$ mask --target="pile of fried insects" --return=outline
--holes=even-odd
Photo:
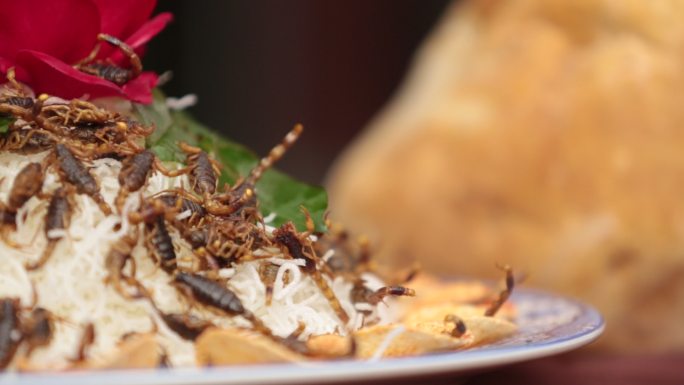
[[[29,370],[49,361],[56,368],[91,367],[85,362],[103,360],[122,342],[143,334],[161,336],[161,365],[195,365],[194,343],[210,329],[241,328],[302,357],[319,357],[326,353],[340,358],[356,356],[352,331],[392,321],[392,313],[383,301],[390,296],[415,296],[415,291],[402,285],[412,278],[380,280],[369,257],[367,241],[353,241],[341,227],[328,224],[330,231],[318,234],[305,207],[307,229],[299,232],[290,221],[276,228],[260,213],[256,183],[299,137],[303,128],[298,124],[244,177],[231,186],[217,187],[222,166],[209,154],[184,142],[177,145],[186,155],[185,165],[163,164],[143,143],[155,129],[122,114],[81,99],[65,100],[43,94],[35,97],[8,72],[8,82],[0,95],[0,114],[14,120],[0,139],[0,163],[13,162],[3,174],[13,173],[13,179],[0,182],[9,186],[0,205],[2,251],[5,255],[0,288],[0,366]],[[310,338],[328,333],[349,340],[348,347],[337,353],[312,349]],[[124,82],[140,72],[139,61],[128,47],[122,47],[137,65],[131,70],[80,64],[82,70],[100,69],[100,76],[115,74]],[[514,282],[507,268],[507,287],[485,309],[488,316],[494,315],[510,294]],[[465,334],[465,324],[455,316],[450,316],[453,338]]]

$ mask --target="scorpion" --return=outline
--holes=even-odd
[[[173,243],[165,224],[165,220],[163,216],[157,216],[155,220],[151,223],[147,224],[146,228],[147,234],[145,242],[151,250],[153,255],[164,271],[171,274],[177,269],[177,259]]]
[[[6,73],[6,78],[11,89],[6,88],[4,93],[0,97],[0,115],[18,118],[25,120],[30,120],[32,115],[31,112],[34,102],[33,98],[25,94],[24,89],[15,78],[15,67],[10,67]]]
[[[127,195],[133,192],[139,191],[145,184],[147,180],[153,171],[158,171],[164,175],[172,177],[180,175],[184,170],[167,170],[151,150],[145,150],[125,159],[118,177],[121,188],[115,201],[119,209],[123,204]],[[173,192],[175,190],[167,190],[167,191],[156,194],[168,207],[179,209],[183,208],[180,212],[190,209],[192,213],[203,217],[206,213],[203,207],[195,200],[184,198]],[[185,197],[185,191],[179,193]]]
[[[176,213],[174,210],[170,210],[160,199],[153,198],[144,201],[139,211],[128,214],[129,220],[132,224],[145,223],[145,243],[150,251],[153,258],[167,273],[171,274],[176,270],[177,264],[177,260],[174,246],[170,235],[166,226],[166,219],[173,220]]]
[[[39,194],[42,188],[44,178],[44,174],[42,165],[38,163],[32,162],[23,167],[19,172],[15,178],[9,194],[8,201],[6,209],[12,212],[16,212],[32,197]]]
[[[4,369],[11,361],[21,341],[21,334],[19,317],[20,303],[17,298],[4,298],[0,300],[0,369]]]
[[[70,126],[81,127],[88,127],[92,128],[106,125],[108,123],[113,123],[120,122],[125,124],[118,113],[113,112],[100,108],[93,104],[87,101],[79,99],[73,99],[68,102],[62,101],[46,104],[50,96],[46,94],[40,94],[36,100],[33,107],[33,112],[36,117],[40,116],[39,122],[44,124],[49,121],[48,127],[66,127]]]
[[[115,201],[116,205],[120,211],[128,194],[140,190],[145,184],[150,175],[154,163],[156,158],[154,154],[149,150],[146,150],[126,159],[123,163],[121,170],[118,176],[118,180],[121,187]]]
[[[70,360],[76,367],[86,361],[88,349],[94,344],[96,337],[96,332],[94,324],[91,322],[87,322],[83,328],[83,331],[79,345],[76,352],[76,356]]]
[[[6,368],[14,357],[20,344],[25,343],[27,347],[23,355],[23,359],[28,358],[34,350],[40,347],[48,345],[51,341],[53,336],[55,320],[62,320],[46,309],[40,307],[36,307],[37,299],[37,294],[34,288],[32,304],[26,308],[22,308],[18,298],[4,298],[0,299],[0,369]],[[28,315],[22,315],[22,312],[32,309]]]
[[[214,159],[210,158],[208,154],[200,148],[192,146],[185,142],[181,142],[177,145],[186,155],[186,167],[181,169],[175,170],[167,176],[176,176],[184,174],[188,174],[192,190],[199,195],[206,201],[216,192],[216,188],[218,181],[218,176],[220,173],[220,164]],[[188,198],[196,200],[196,198],[184,191],[178,191],[176,192],[182,194]]]
[[[249,321],[257,331],[267,336],[273,337],[272,331],[259,320],[255,315],[245,308],[236,294],[226,287],[206,277],[192,273],[180,272],[174,276],[174,282],[178,289],[188,298],[192,298],[197,302],[231,316],[241,316]]]
[[[45,218],[45,233],[47,240],[47,245],[40,257],[37,261],[25,267],[29,270],[35,270],[45,264],[52,254],[57,244],[63,235],[54,235],[52,230],[63,230],[69,227],[71,212],[73,205],[69,188],[58,188],[52,195]]]
[[[390,296],[415,296],[415,292],[413,289],[402,286],[395,285],[382,287],[374,291],[367,288],[362,280],[357,280],[351,292],[352,301],[356,303],[368,303],[372,305],[376,305],[384,300],[385,297]]]
[[[165,313],[159,311],[161,317],[165,324],[182,338],[188,340],[192,341],[196,340],[198,336],[208,328],[215,326],[210,322],[189,314]]]
[[[272,148],[266,156],[261,159],[257,165],[252,169],[247,177],[237,182],[229,191],[215,195],[212,201],[207,202],[207,210],[213,214],[218,215],[227,215],[242,211],[246,211],[244,220],[253,217],[259,218],[255,190],[255,186],[265,172],[285,154],[289,148],[291,148],[300,136],[303,131],[303,126],[297,123],[292,130],[288,132],[279,144]]]
[[[24,118],[44,130],[53,134],[53,140],[68,145],[80,158],[97,158],[110,155],[123,156],[131,156],[144,150],[139,143],[153,132],[154,126],[146,127],[131,119],[124,117],[117,113],[108,111],[84,100],[74,99],[68,102],[60,101],[52,101],[49,105],[47,102],[50,96],[42,93],[35,101],[32,108],[32,115]]]
[[[97,35],[98,42],[106,42],[120,49],[128,58],[131,65],[131,69],[122,68],[111,64],[100,62],[93,62],[99,52],[100,44],[96,45],[92,52],[84,59],[75,65],[75,68],[85,73],[96,76],[121,86],[127,83],[138,76],[142,71],[142,64],[140,58],[131,47],[117,38],[107,34],[101,33]]]
[[[33,128],[29,129],[11,129],[7,132],[2,134],[2,138],[0,146],[0,150],[18,152],[26,154],[31,154],[44,151],[52,147],[57,141],[55,136],[48,131],[38,128]]]
[[[274,284],[279,270],[280,266],[270,262],[265,262],[260,264],[258,271],[260,279],[264,283],[265,287],[265,302],[266,306],[270,306],[272,301],[273,291]],[[282,279],[284,284],[288,284],[290,279],[288,275],[284,275]]]
[[[132,257],[132,252],[138,240],[137,231],[130,234],[125,234],[116,242],[111,246],[110,250],[105,259],[105,266],[108,274],[105,280],[105,284],[112,284],[117,292],[123,297],[127,299],[147,297],[148,293],[142,284],[135,279],[136,266],[135,261]],[[136,288],[136,294],[132,295],[123,288],[122,283],[123,282]],[[130,260],[131,270],[130,275],[127,276],[123,271],[126,265]]]
[[[22,320],[23,338],[28,347],[25,353],[25,357],[30,356],[34,349],[48,345],[52,340],[54,329],[54,321],[56,318],[51,312],[43,308],[39,307],[33,310],[27,319]]]
[[[494,316],[507,300],[510,296],[514,288],[515,282],[515,278],[513,274],[512,268],[508,265],[502,266],[496,266],[505,272],[505,288],[501,291],[497,297],[489,306],[485,311],[484,316]]]
[[[176,209],[180,213],[189,212],[191,215],[181,221],[192,227],[198,225],[201,220],[207,215],[207,212],[200,202],[194,199],[189,199],[185,197],[184,192],[178,193],[171,191],[165,191],[154,196],[168,207]]]
[[[318,259],[306,232],[299,236],[292,222],[287,222],[273,232],[273,236],[276,243],[285,249],[291,258],[303,260],[305,265],[299,268],[311,276],[328,301],[340,320],[346,325],[349,320],[349,316],[342,307],[337,297],[317,267]],[[308,226],[312,226],[312,223],[307,222]],[[314,230],[310,227],[309,231]]]
[[[456,315],[452,314],[447,314],[444,319],[444,323],[450,323],[454,325],[453,329],[448,333],[453,337],[458,338],[462,336],[466,333],[467,329],[465,324],[461,318]]]
[[[247,260],[253,258],[252,251],[260,246],[263,240],[255,232],[255,225],[249,222],[244,222],[224,221],[218,220],[213,222],[209,225],[206,249],[210,254],[229,264],[238,260]]]
[[[101,210],[105,215],[109,215],[113,212],[100,193],[98,184],[94,178],[80,161],[76,159],[71,151],[64,144],[57,144],[55,147],[55,153],[62,177],[75,186],[77,193],[81,194],[85,194],[89,196],[97,203]]]
[[[13,227],[16,213],[31,197],[39,195],[42,188],[44,177],[43,167],[38,163],[32,162],[23,167],[16,176],[14,180],[8,196],[7,204],[0,204],[0,210],[2,211],[3,227],[2,235],[5,240],[9,241],[6,234],[7,226]],[[8,242],[10,245],[14,242]]]

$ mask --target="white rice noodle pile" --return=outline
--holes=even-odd
[[[17,212],[17,230],[8,236],[21,246],[17,249],[0,240],[0,297],[19,297],[23,306],[30,306],[33,287],[37,292],[38,306],[44,307],[69,322],[57,321],[53,340],[48,346],[35,349],[30,361],[39,367],[62,368],[69,366],[69,359],[75,357],[85,325],[92,322],[96,330],[96,339],[88,358],[97,361],[110,356],[123,335],[133,332],[145,333],[154,329],[153,321],[158,327],[158,339],[174,366],[190,366],[195,364],[194,344],[180,338],[163,323],[146,299],[130,300],[123,298],[112,286],[103,283],[108,274],[104,262],[112,244],[132,229],[126,214],[140,206],[140,193],[132,193],[125,202],[122,216],[115,214],[105,217],[95,202],[88,196],[76,195],[70,227],[62,234],[50,234],[51,237],[63,235],[50,259],[42,268],[29,272],[23,266],[36,260],[48,243],[43,230],[48,201],[33,197]],[[301,321],[307,326],[301,337],[358,329],[363,324],[363,316],[359,311],[371,311],[366,319],[386,323],[393,319],[392,307],[384,305],[354,304],[349,299],[353,284],[338,277],[328,282],[351,319],[349,325],[342,325],[322,293],[311,279],[299,269],[304,261],[287,259],[276,249],[260,250],[255,254],[270,255],[269,261],[280,266],[274,286],[271,306],[265,304],[265,287],[258,275],[259,261],[248,262],[219,271],[220,276],[227,279],[227,286],[236,292],[245,307],[251,311],[279,336],[286,336],[295,330]],[[137,268],[136,276],[152,294],[155,302],[164,312],[189,313],[189,306],[170,283],[171,277],[153,263],[143,244],[144,233],[141,226],[139,242],[133,253]],[[47,154],[23,155],[0,153],[0,199],[5,203],[16,174],[31,161],[40,162]],[[102,159],[91,162],[91,172],[99,182],[102,196],[112,206],[119,189],[118,176],[121,163],[112,159]],[[185,177],[171,178],[156,173],[149,179],[144,195],[148,196],[165,189],[188,184]],[[249,326],[248,322],[240,317],[220,316],[198,306],[192,313],[209,319],[221,326]],[[180,266],[187,266],[192,257],[190,249],[170,226]],[[62,184],[52,168],[46,177],[42,191],[49,194]],[[369,288],[376,289],[384,284],[368,273],[364,278]],[[267,231],[274,229],[267,225]]]

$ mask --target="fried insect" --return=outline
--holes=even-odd
[[[18,298],[2,298],[0,301],[0,369],[6,368],[13,358],[21,340],[21,336],[19,316],[20,304]]]
[[[116,129],[123,130],[128,128],[127,124],[119,114],[99,107],[92,103],[81,99],[73,99],[67,102],[60,100],[46,104],[51,97],[46,94],[40,94],[33,106],[34,117],[36,121],[42,124],[49,122],[48,126],[53,127],[57,127],[61,133],[69,133],[63,129],[68,127],[72,130],[76,128],[90,128],[93,133],[98,129],[112,126],[119,122],[123,125]]]
[[[383,301],[384,298],[388,296],[415,296],[415,292],[413,289],[401,286],[386,286],[380,288],[373,293],[368,299],[370,304],[377,304]]]
[[[234,292],[214,281],[200,275],[190,273],[180,272],[174,278],[175,282],[190,290],[191,295],[200,303],[213,307],[233,316],[244,314],[247,310],[243,306],[240,300]]]
[[[45,233],[47,240],[47,245],[39,259],[35,262],[25,267],[29,270],[34,270],[42,266],[51,256],[57,244],[63,237],[62,235],[55,235],[53,230],[63,230],[69,227],[71,215],[72,205],[69,192],[67,188],[58,188],[52,195],[45,218]]]
[[[160,316],[167,326],[182,338],[188,340],[193,341],[206,329],[215,325],[210,322],[189,314],[179,314],[171,313],[169,314],[160,312]]]
[[[515,284],[515,280],[512,269],[508,264],[503,266],[496,266],[505,272],[505,288],[500,292],[498,296],[490,305],[486,310],[484,316],[494,316],[507,300],[511,294],[514,288]]]
[[[173,242],[166,226],[165,220],[163,216],[157,216],[155,220],[146,225],[146,235],[145,242],[153,257],[163,270],[170,274],[171,274],[177,269],[177,260]]]
[[[0,116],[4,116],[25,119],[30,119],[34,101],[34,99],[30,97],[14,96],[8,96],[2,95],[0,98]]]
[[[212,214],[219,215],[228,215],[244,211],[243,219],[247,220],[258,219],[259,215],[255,190],[255,186],[265,171],[266,171],[285,154],[288,149],[295,143],[303,131],[303,125],[297,124],[283,139],[283,140],[270,151],[267,156],[263,157],[257,165],[246,178],[236,183],[229,191],[215,195],[211,201],[207,202],[208,209]]]
[[[119,294],[126,299],[140,298],[149,296],[147,291],[141,283],[135,279],[135,274],[136,268],[135,261],[132,257],[132,252],[138,240],[137,232],[131,234],[127,234],[113,244],[105,260],[105,267],[108,272],[105,282],[107,284],[112,284]],[[122,281],[136,289],[136,293],[132,295],[122,286]],[[123,271],[128,261],[131,266],[130,275],[126,275]]]
[[[33,162],[22,168],[15,178],[8,197],[7,209],[15,213],[19,209],[32,197],[38,194],[42,189],[44,178],[44,173],[41,164]]]
[[[54,329],[54,316],[46,309],[38,307],[34,309],[26,319],[22,320],[22,332],[24,341],[27,346],[27,350],[24,354],[25,357],[29,357],[33,351],[37,348],[48,345],[52,341]]]
[[[25,154],[31,154],[41,152],[47,150],[53,146],[56,142],[54,135],[48,131],[38,128],[33,128],[29,129],[19,129],[11,130],[3,134],[2,137],[0,150],[18,152]]]
[[[102,42],[106,42],[120,49],[128,58],[131,65],[131,69],[122,68],[112,64],[101,62],[92,63],[99,51],[100,45],[96,46],[88,57],[78,63],[75,67],[82,72],[102,78],[121,86],[140,75],[142,71],[142,66],[140,58],[131,47],[117,38],[106,34],[100,33],[97,37],[98,41]]]
[[[84,326],[82,336],[75,357],[71,359],[71,362],[77,365],[82,363],[86,361],[87,357],[87,352],[90,347],[94,344],[96,337],[96,332],[94,324],[91,321]]]
[[[0,96],[0,115],[25,119],[30,118],[32,109],[34,102],[33,98],[25,95],[24,88],[15,80],[15,70],[13,66],[6,70],[6,75],[9,85]]]
[[[464,322],[461,318],[456,315],[452,314],[447,314],[444,319],[444,324],[450,323],[454,325],[449,334],[453,337],[459,338],[465,334],[467,330],[466,326]]]
[[[322,254],[330,250],[334,250],[334,254],[325,260],[325,265],[332,275],[336,276],[340,275],[352,279],[364,272],[375,271],[375,267],[371,259],[371,253],[370,242],[366,236],[359,236],[354,240],[344,227],[325,218],[325,223],[328,230],[326,233],[320,235],[314,246],[317,252]]]
[[[376,305],[383,301],[386,296],[415,296],[415,292],[413,289],[402,286],[388,286],[382,287],[374,291],[366,287],[362,279],[356,281],[351,293],[352,301],[355,303],[368,303],[372,305]]]
[[[266,288],[265,295],[265,302],[266,306],[270,306],[272,301],[273,293],[273,289],[274,285],[280,266],[269,262],[261,263],[258,270],[260,279],[264,284]],[[289,275],[284,275],[282,279],[284,284],[289,284]]]
[[[208,228],[206,250],[213,256],[222,261],[224,265],[239,261],[250,260],[254,258],[252,252],[254,249],[264,245],[264,240],[256,227],[253,223],[242,221],[221,220],[217,219],[209,224]]]
[[[346,325],[349,320],[349,316],[343,308],[335,294],[321,273],[317,268],[318,259],[311,245],[311,241],[305,236],[300,239],[292,222],[287,222],[273,232],[274,239],[276,243],[284,247],[289,255],[294,259],[300,259],[304,261],[305,265],[301,267],[302,271],[310,275],[328,301],[340,320]],[[303,242],[306,242],[308,250],[306,252]]]
[[[70,183],[75,186],[78,193],[88,195],[97,203],[101,210],[105,215],[109,215],[113,212],[100,193],[98,184],[93,176],[89,172],[81,162],[77,160],[69,149],[64,144],[56,144],[55,151],[59,167],[65,179]]]
[[[191,214],[188,218],[190,222],[194,223],[193,219],[203,218],[208,213],[199,201],[184,197],[184,194],[171,191],[169,192],[165,192],[155,197],[160,200],[167,206],[171,208],[176,208],[180,214],[187,211]]]
[[[144,242],[155,262],[161,266],[163,270],[170,274],[176,270],[177,264],[176,254],[173,242],[166,225],[166,220],[174,221],[177,211],[164,204],[161,199],[156,198],[152,198],[144,201],[139,210],[128,214],[128,219],[134,224],[145,223],[145,237]]]
[[[289,148],[297,141],[303,131],[303,126],[300,124],[296,124],[293,128],[282,140],[281,142],[272,149],[266,157],[262,158],[257,166],[251,171],[249,176],[244,180],[243,184],[245,184],[253,186],[261,177],[263,173],[267,170],[284,155]]]
[[[145,184],[151,173],[155,158],[155,154],[148,149],[129,158],[124,161],[120,172],[118,176],[118,180],[120,185],[120,189],[115,202],[120,211],[128,194],[140,190]]]
[[[182,232],[183,238],[194,248],[192,249],[197,249],[206,247],[208,242],[209,236],[207,229],[203,228],[196,228],[198,229],[193,229],[186,232]]]
[[[39,194],[43,184],[44,176],[42,166],[38,163],[30,163],[21,169],[15,178],[9,193],[7,204],[0,204],[2,227],[0,230],[0,235],[5,242],[10,245],[16,246],[15,242],[9,239],[8,232],[15,227],[15,219],[17,211],[32,197]]]
[[[301,335],[305,330],[306,326],[303,322],[299,322],[298,327],[290,334],[286,337],[283,338],[279,337],[275,338],[276,342],[282,343],[283,345],[296,352],[305,355],[310,355],[311,353],[308,347],[306,342],[299,339]]]
[[[173,220],[175,216],[178,212],[175,208],[165,205],[161,199],[155,198],[148,198],[143,201],[139,209],[128,213],[128,218],[131,223],[136,224],[142,223],[149,224],[153,224],[160,216],[165,218],[168,220]]]
[[[178,146],[186,155],[186,164],[189,166],[184,170],[178,172],[188,172],[192,190],[201,196],[206,200],[210,196],[216,192],[216,188],[220,171],[220,164],[215,160],[210,158],[208,154],[201,149],[190,145],[184,142],[180,142]]]
[[[153,132],[154,126],[144,126],[131,119],[99,107],[92,103],[79,99],[74,99],[67,102],[60,99],[49,100],[50,95],[42,94],[36,100],[32,109],[32,115],[26,118],[31,124],[52,134],[55,142],[67,144],[76,155],[81,158],[94,159],[109,156],[121,157],[134,155],[145,150],[141,145],[142,140]]]
[[[175,283],[180,288],[182,293],[188,297],[193,298],[198,302],[232,316],[241,316],[249,321],[257,331],[268,336],[273,336],[271,330],[262,323],[255,315],[245,308],[236,294],[226,287],[210,279],[200,275],[190,273],[180,272],[174,278]]]

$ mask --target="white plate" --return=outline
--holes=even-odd
[[[519,314],[516,321],[521,329],[512,338],[471,350],[400,359],[390,359],[374,362],[348,361],[308,363],[303,365],[289,364],[193,369],[137,370],[32,374],[11,373],[0,375],[0,384],[32,385],[37,384],[66,385],[95,384],[159,385],[182,384],[319,384],[329,382],[336,382],[386,379],[446,373],[454,373],[494,367],[552,355],[578,348],[596,339],[604,330],[604,322],[600,314],[589,306],[570,299],[542,292],[520,289],[511,298],[518,308]]]

